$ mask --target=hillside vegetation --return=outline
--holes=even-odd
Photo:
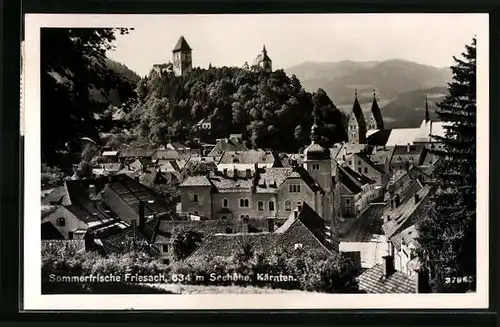
[[[309,142],[309,132],[313,119],[313,114],[316,115],[323,143],[328,146],[336,142],[346,139],[344,124],[345,117],[336,107],[326,93],[321,89],[314,93],[305,92],[297,76],[288,77],[281,69],[268,74],[255,70],[230,67],[221,68],[195,69],[185,76],[175,76],[171,73],[159,74],[153,71],[138,83],[137,91],[139,103],[131,112],[123,117],[138,138],[146,139],[153,144],[158,145],[174,140],[185,141],[197,137],[205,141],[213,141],[218,138],[226,137],[231,133],[241,133],[248,146],[289,152],[298,150]],[[208,131],[197,131],[194,127],[202,118],[212,123],[212,129]]]

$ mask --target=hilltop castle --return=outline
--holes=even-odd
[[[166,73],[174,72],[176,76],[182,76],[193,70],[192,61],[192,49],[187,42],[185,38],[181,36],[172,51],[173,55],[173,63],[153,64],[153,71],[160,75]],[[268,55],[265,45],[264,45],[261,53],[256,57],[252,63],[252,68],[257,68],[269,73],[272,72],[272,61]],[[246,63],[244,67],[250,68]],[[208,68],[212,68],[211,63]]]

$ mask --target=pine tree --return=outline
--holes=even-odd
[[[436,164],[435,173],[435,193],[431,200],[427,217],[418,224],[420,239],[420,248],[418,252],[424,266],[430,271],[431,285],[434,292],[464,292],[470,290],[475,290],[475,283],[457,283],[460,277],[473,276],[475,281],[476,267],[476,108],[476,38],[468,45],[461,59],[454,57],[455,65],[451,68],[453,73],[453,80],[449,84],[448,95],[438,106],[437,114],[444,123],[446,132],[444,137],[434,137],[443,145],[443,150],[438,152],[440,159]]]

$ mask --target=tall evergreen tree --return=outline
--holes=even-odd
[[[475,289],[475,284],[460,282],[460,278],[476,274],[476,38],[468,45],[460,60],[454,56],[455,64],[452,68],[453,79],[449,86],[449,94],[438,106],[437,114],[445,124],[446,133],[444,137],[437,139],[444,145],[443,150],[437,153],[440,157],[435,170],[436,191],[430,203],[428,216],[420,222],[418,227],[420,238],[420,257],[424,266],[429,269],[433,291],[440,292],[463,292]]]

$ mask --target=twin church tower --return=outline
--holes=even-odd
[[[172,69],[176,76],[181,76],[192,71],[192,49],[187,42],[185,38],[182,35],[177,42],[173,50],[173,65]],[[259,67],[261,69],[266,72],[272,72],[272,62],[267,53],[265,46],[264,45],[262,52],[256,58],[253,63],[253,66]]]

